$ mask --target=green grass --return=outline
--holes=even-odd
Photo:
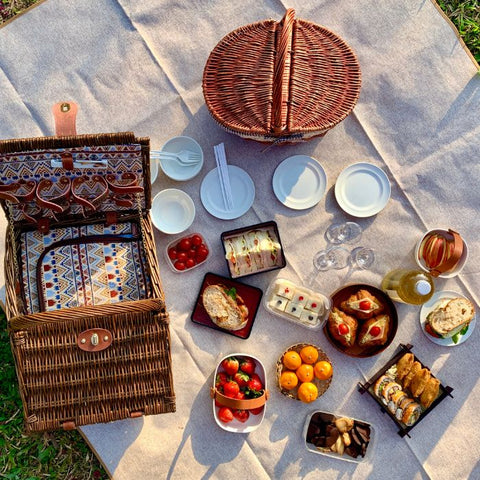
[[[31,480],[44,479],[79,480],[108,478],[106,473],[78,432],[57,432],[46,434],[36,434],[28,436],[24,434],[23,415],[6,326],[5,316],[0,310],[0,405],[4,405],[0,412],[0,479]],[[467,46],[475,58],[480,64],[480,0],[465,1],[445,0],[438,0],[439,5],[455,25]],[[37,0],[0,0],[0,26],[37,2]]]

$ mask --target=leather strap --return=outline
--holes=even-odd
[[[106,175],[106,180],[108,184],[111,191],[116,194],[122,195],[127,194],[131,194],[142,193],[144,190],[144,188],[138,184],[138,178],[136,174],[131,172],[124,172],[121,176],[121,183],[118,183],[115,174],[110,174]]]
[[[262,395],[259,397],[251,399],[238,399],[227,397],[224,395],[214,387],[212,387],[210,393],[211,397],[215,399],[218,403],[227,407],[242,410],[248,410],[258,408],[265,404],[269,396],[268,390],[264,390]]]
[[[31,180],[31,181],[20,180],[19,182],[13,183],[6,185],[4,184],[0,185],[0,198],[11,202],[15,204],[26,202],[33,200],[35,196],[35,190],[37,185],[35,181]],[[18,189],[19,191],[26,190],[24,193],[18,193]]]
[[[72,136],[77,135],[76,128],[76,116],[78,111],[78,107],[76,103],[68,101],[69,102],[60,102],[56,104],[52,107],[55,123],[55,132],[56,136]]]
[[[71,183],[71,190],[73,201],[72,203],[77,203],[81,205],[88,213],[92,213],[96,211],[99,205],[108,197],[109,191],[108,185],[106,181],[102,176],[98,175],[93,175],[91,180],[101,186],[101,191],[97,197],[90,201],[80,195],[81,187],[88,180],[88,176],[83,176],[74,178]]]
[[[62,188],[62,190],[56,197],[52,197],[48,200],[41,197],[44,190],[49,189],[53,186],[53,182],[49,179],[44,179],[39,182],[37,186],[35,200],[38,205],[43,208],[49,209],[56,213],[64,213],[70,206],[69,202],[71,182],[67,177],[61,177],[56,184]]]
[[[453,241],[453,246],[454,244],[452,255],[445,262],[430,270],[430,274],[435,277],[439,276],[443,273],[447,272],[454,268],[460,260],[461,256],[462,256],[464,247],[462,238],[461,238],[460,234],[453,230],[449,229],[448,232],[454,237],[448,242]]]

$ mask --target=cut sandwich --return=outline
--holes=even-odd
[[[230,289],[224,285],[220,284],[206,286],[204,290],[202,296],[203,305],[212,322],[224,329],[232,331],[236,331],[245,327],[248,321],[248,309],[244,303],[243,299],[237,294],[235,288]]]
[[[427,315],[425,328],[428,333],[439,338],[450,338],[465,329],[469,325],[475,314],[475,309],[473,303],[466,299],[460,297],[449,300],[444,306],[440,305]]]

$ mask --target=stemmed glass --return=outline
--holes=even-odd
[[[362,229],[357,223],[353,222],[345,222],[338,224],[333,224],[328,227],[325,233],[325,237],[328,242],[335,245],[345,243],[352,243],[356,241],[360,240],[362,233]]]
[[[314,256],[313,260],[313,264],[316,270],[320,271],[324,271],[332,269],[343,269],[350,265],[353,268],[357,268],[365,270],[371,267],[374,263],[375,257],[373,249],[365,247],[358,247],[350,251],[343,247],[335,246],[327,249],[318,251]]]

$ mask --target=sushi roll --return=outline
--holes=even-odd
[[[395,413],[395,417],[400,421],[401,421],[405,410],[407,406],[415,402],[412,398],[408,397],[406,397],[399,402],[397,409]]]
[[[387,407],[389,411],[393,414],[395,414],[397,410],[398,406],[403,399],[407,398],[407,396],[405,392],[401,390],[397,390],[390,396],[390,400],[388,402]]]
[[[414,403],[411,403],[404,409],[401,422],[402,421],[406,426],[411,426],[417,421],[420,416],[422,412],[422,410],[421,405],[416,402],[412,402]]]
[[[388,383],[392,382],[393,380],[390,376],[386,375],[381,375],[378,379],[375,384],[374,388],[374,392],[377,397],[382,398],[382,393],[383,389],[387,384]]]
[[[382,395],[381,399],[386,406],[390,400],[392,395],[397,391],[402,389],[401,385],[396,382],[392,381],[388,383],[387,383],[382,390]]]

